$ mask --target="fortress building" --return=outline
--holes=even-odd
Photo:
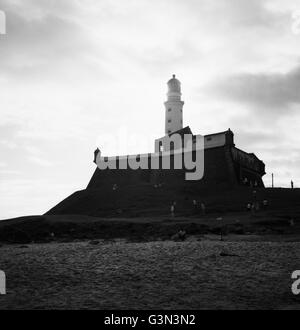
[[[248,153],[237,148],[234,142],[234,133],[229,129],[222,132],[206,135],[193,135],[189,126],[183,127],[183,109],[184,103],[182,99],[181,84],[174,74],[168,82],[167,100],[165,104],[165,135],[155,141],[155,149],[153,154],[134,155],[122,157],[117,156],[113,158],[115,162],[115,167],[99,169],[104,162],[109,162],[109,158],[102,156],[99,148],[95,152],[94,162],[98,165],[86,189],[75,193],[48,212],[52,214],[66,213],[101,214],[100,210],[109,208],[109,202],[105,199],[117,186],[123,193],[119,198],[126,198],[127,203],[135,203],[139,196],[140,190],[146,187],[160,186],[173,191],[179,192],[187,189],[191,192],[203,193],[237,188],[242,186],[265,187],[262,178],[265,174],[265,165],[254,153]],[[185,167],[177,168],[174,161],[176,155],[190,145],[193,159],[198,148],[196,142],[202,140],[202,150],[204,158],[204,170],[200,180],[188,182],[185,175],[191,171]],[[162,166],[165,153],[170,156],[170,164],[168,168]],[[131,164],[133,160],[142,166],[133,169],[132,166],[123,166]],[[171,138],[175,136],[183,137],[179,142]],[[102,201],[106,200],[105,205],[99,205],[100,194]]]
[[[262,187],[263,183],[262,178],[265,173],[265,165],[252,153],[247,153],[235,147],[234,134],[230,129],[223,132],[202,136],[193,134],[189,126],[183,128],[183,109],[184,103],[181,99],[181,84],[174,74],[167,84],[168,86],[167,101],[165,103],[165,135],[155,141],[155,154],[134,155],[123,157],[116,157],[116,170],[112,169],[100,170],[97,168],[87,188],[100,188],[102,183],[108,181],[112,184],[137,184],[140,182],[146,182],[155,184],[162,183],[179,183],[185,178],[184,173],[187,172],[187,168],[177,169],[174,168],[174,155],[171,154],[171,161],[170,168],[165,169],[162,165],[162,159],[165,154],[186,148],[189,143],[195,147],[196,138],[201,136],[204,150],[204,176],[197,184],[204,187],[221,186],[226,187],[240,185],[253,185]],[[140,163],[149,164],[138,170],[130,170],[130,165],[124,169],[120,164],[124,162],[128,164],[133,159],[139,159]],[[95,163],[101,161],[100,158],[104,161],[109,161],[109,159],[101,156],[98,148],[95,154]],[[157,158],[158,167],[154,169],[151,165],[151,157]],[[180,141],[176,140],[172,141],[172,137],[176,135],[181,137]]]

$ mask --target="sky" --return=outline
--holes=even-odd
[[[93,153],[97,146],[106,155],[152,152],[154,148],[154,139],[164,135],[164,105],[167,89],[166,83],[174,73],[182,84],[184,107],[184,124],[190,126],[194,134],[210,134],[231,129],[235,134],[236,146],[248,152],[253,152],[266,163],[265,185],[269,187],[274,172],[276,186],[288,187],[292,178],[296,187],[300,186],[300,0],[294,0],[101,0],[0,0],[0,19],[6,16],[6,34],[0,34],[0,219],[44,213],[73,192],[85,189],[94,171]]]

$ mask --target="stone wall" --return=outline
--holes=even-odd
[[[102,185],[129,185],[141,183],[165,184],[180,185],[185,181],[185,170],[177,170],[173,169],[167,170],[134,170],[130,169],[124,170],[112,170],[108,169],[104,170],[100,170],[97,168],[87,188],[90,189],[94,189],[101,188]],[[229,146],[223,146],[225,147],[214,148],[205,150],[204,163],[204,178],[201,180],[194,183],[205,186],[215,185],[227,187],[237,185],[239,184],[239,174],[235,168],[231,155]]]

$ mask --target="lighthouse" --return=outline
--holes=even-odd
[[[172,78],[167,83],[168,87],[167,100],[165,103],[165,134],[168,135],[180,130],[183,128],[183,107],[184,103],[181,99],[181,84],[174,74]]]

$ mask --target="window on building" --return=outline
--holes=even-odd
[[[168,123],[171,123],[173,121],[170,119],[168,119]]]
[[[168,112],[171,112],[173,110],[170,108],[169,107]]]

